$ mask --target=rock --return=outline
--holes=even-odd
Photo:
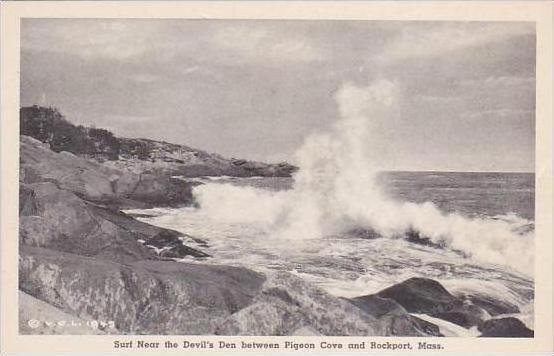
[[[90,334],[95,335],[100,334],[100,335],[108,333],[113,334],[119,332],[114,328],[110,328],[107,320],[95,327],[96,324],[88,320],[81,319],[65,312],[26,293],[19,291],[18,297],[19,307],[19,334],[60,335],[64,334],[85,335]]]
[[[480,337],[534,337],[534,331],[526,327],[524,323],[519,320],[519,319],[511,317],[506,318],[490,319],[484,322],[478,326],[478,330],[481,331]]]
[[[57,230],[55,224],[49,223],[49,221],[40,216],[20,216],[19,221],[19,229],[20,243],[33,246],[49,246],[59,235]]]
[[[299,169],[285,162],[282,162],[278,164],[269,164],[258,162],[249,161],[242,159],[231,159],[231,162],[234,166],[239,167],[246,172],[248,176],[261,176],[271,177],[273,176],[286,177],[293,176],[291,175]]]
[[[144,241],[144,245],[155,248],[156,254],[165,258],[182,258],[186,256],[191,256],[199,258],[211,257],[210,255],[202,251],[188,246],[184,244],[181,238],[186,238],[193,241],[200,246],[204,247],[208,247],[207,243],[203,240],[192,237],[173,230],[161,228],[138,221],[119,211],[113,211],[105,209],[99,207],[91,206],[95,213],[103,218],[112,222],[135,236],[137,240],[139,239]]]
[[[409,314],[402,306],[392,299],[384,298],[374,295],[358,297],[348,300],[366,312],[382,321],[387,330],[387,335],[404,336],[443,336],[440,332],[438,326]]]
[[[61,153],[64,158],[71,159],[82,157],[104,163],[106,167],[118,168],[139,174],[147,170],[159,172],[166,176],[181,175],[192,177],[211,175],[217,176],[224,175],[241,177],[256,176],[274,176],[289,177],[298,169],[285,162],[273,164],[243,160],[227,159],[217,154],[213,154],[184,145],[139,138],[117,138],[109,130],[76,126],[64,118],[62,114],[55,109],[36,106],[20,108],[20,126],[22,134],[34,137],[35,141],[42,144],[46,149]],[[124,177],[124,185],[135,180],[131,177]],[[100,190],[87,192],[93,194],[105,192]]]
[[[196,249],[192,248],[181,243],[181,244],[174,246],[160,252],[159,255],[162,257],[179,259],[188,256],[199,258],[206,258],[211,256],[206,253]]]
[[[134,233],[147,244],[159,248],[163,248],[181,242],[181,237],[191,240],[200,245],[206,247],[208,246],[207,242],[189,235],[181,233],[177,231],[163,228],[148,224],[135,219],[128,214],[122,212],[117,210],[109,209],[100,206],[89,204],[89,208],[93,210],[95,214],[104,219],[109,220],[123,229]]]
[[[433,317],[445,320],[458,325],[468,328],[479,324],[486,316],[482,312],[480,308],[473,306],[466,306],[463,308],[457,308],[453,311],[445,312],[441,312],[432,314]]]
[[[25,136],[20,136],[20,169],[22,173],[19,180],[25,183],[48,182],[52,182],[63,189],[71,191],[80,196],[93,201],[113,199],[114,195],[110,181],[110,177],[121,174],[116,170],[108,168],[98,163],[91,161],[65,153],[57,153],[50,150],[47,146],[32,138]]]
[[[20,184],[19,191],[19,216],[26,216],[37,215],[38,209],[36,205],[36,199],[33,190],[28,188],[25,184]]]
[[[193,264],[146,260],[124,264],[41,248],[22,245],[20,249],[20,260],[19,273],[21,290],[67,313],[83,319],[113,320],[117,329],[122,333],[139,334],[213,334],[217,326],[232,314],[250,305],[265,279],[263,275],[238,267]]]
[[[170,247],[176,247],[175,253],[181,257],[188,255],[207,257],[205,253],[189,247],[184,247],[177,232],[155,227],[135,220],[120,212],[114,212],[105,208],[92,204],[83,200],[70,191],[60,189],[54,184],[45,182],[26,185],[22,183],[21,187],[26,197],[20,219],[20,243],[27,245],[51,248],[86,256],[91,256],[118,261],[134,261],[140,259],[154,259],[158,256],[153,250],[142,245],[138,240],[152,240],[161,235],[170,236],[178,243]]]
[[[228,317],[217,330],[217,334],[248,335],[287,335],[294,334],[297,330],[307,328],[315,333],[323,335],[384,335],[385,332],[381,324],[377,319],[362,311],[346,300],[332,296],[324,291],[311,285],[297,277],[285,272],[277,272],[269,275],[260,292],[249,306]]]
[[[369,295],[353,298],[348,300],[361,309],[373,316],[377,318],[387,315],[403,315],[407,313],[407,312],[402,306],[392,299],[384,298],[374,295]]]
[[[489,315],[481,308],[456,297],[448,292],[441,284],[431,279],[421,278],[412,278],[381,291],[377,295],[381,297],[393,299],[405,308],[410,313],[424,314],[443,319],[467,328],[473,326],[477,325]]]
[[[519,313],[520,311],[519,306],[498,299],[490,296],[484,295],[478,295],[474,294],[464,296],[474,304],[482,308],[488,312],[491,316],[495,316],[503,314],[510,314]]]
[[[439,283],[431,279],[421,278],[410,278],[410,279],[380,291],[377,295],[384,298],[389,298],[394,300],[404,307],[408,311],[412,313],[416,313],[433,314],[450,310],[456,306],[461,306],[463,302],[451,294]]]
[[[89,207],[90,205],[69,191],[60,189],[52,183],[37,183],[24,186],[25,190],[33,192],[26,203],[36,206],[35,215],[27,216],[23,215],[20,220],[20,243],[28,245],[53,248],[62,251],[70,252],[86,256],[94,256],[122,261],[150,258],[155,256],[152,251],[137,242],[137,236],[98,216]],[[21,213],[30,213],[25,208]]]
[[[320,336],[322,335],[315,330],[309,327],[302,327],[296,330],[291,333],[291,336]]]
[[[370,228],[356,228],[348,231],[347,234],[355,238],[368,239],[374,239],[382,237],[381,235],[374,230]]]
[[[119,208],[125,207],[134,208],[145,208],[157,206],[175,206],[192,203],[191,185],[185,181],[173,179],[166,175],[160,174],[137,172],[135,173],[112,166],[106,165],[65,152],[56,153],[52,151],[44,144],[30,137],[20,135],[20,182],[28,184],[43,182],[51,182],[61,189],[70,191],[87,201],[109,205]]]
[[[130,192],[124,195],[125,198],[142,202],[155,206],[178,206],[184,203],[190,204],[193,200],[191,186],[190,184],[184,181],[161,175],[145,174],[141,174],[137,183]]]
[[[423,236],[417,231],[412,229],[409,229],[405,234],[405,238],[407,241],[425,246],[436,248],[440,248],[441,249],[445,247],[444,243],[437,243],[433,242],[430,238]]]

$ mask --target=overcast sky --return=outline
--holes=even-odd
[[[21,105],[44,104],[58,107],[71,122],[110,129],[120,136],[153,138],[183,144],[232,157],[273,161],[292,160],[294,152],[311,132],[328,130],[339,114],[333,95],[347,82],[364,87],[376,79],[392,80],[400,94],[395,106],[397,113],[392,130],[376,144],[385,148],[390,168],[407,170],[530,171],[534,170],[535,82],[535,32],[533,23],[517,23],[354,21],[124,20],[27,19],[22,22],[21,47]]]

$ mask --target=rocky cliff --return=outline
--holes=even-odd
[[[124,138],[116,137],[108,130],[74,125],[69,121],[55,108],[36,106],[20,108],[20,129],[22,135],[32,137],[43,143],[54,152],[68,152],[81,157],[86,157],[113,167],[137,173],[148,172],[162,172],[166,175],[182,175],[187,177],[214,176],[224,175],[241,177],[258,176],[277,176],[286,177],[291,175],[297,168],[285,162],[277,164],[270,164],[240,159],[227,158],[183,145],[147,139],[135,138]]]

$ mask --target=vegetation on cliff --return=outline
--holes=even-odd
[[[210,153],[183,145],[142,138],[125,138],[115,137],[112,132],[105,129],[87,127],[80,125],[75,125],[65,118],[56,108],[33,105],[34,106],[20,108],[20,134],[32,137],[48,145],[50,149],[56,152],[66,151],[79,156],[90,158],[122,168],[138,171],[155,170],[170,175],[182,175],[190,177],[207,175],[250,176],[290,176],[297,168],[285,162],[277,164],[270,164],[239,159],[228,159],[216,154]]]

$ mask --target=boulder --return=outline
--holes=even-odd
[[[249,306],[228,317],[217,330],[217,334],[248,335],[290,335],[296,333],[300,330],[308,330],[312,333],[323,335],[384,335],[385,331],[380,321],[343,299],[332,296],[326,292],[297,277],[285,272],[279,272],[269,275],[260,292]]]
[[[172,247],[178,248],[183,245],[177,232],[167,230],[136,221],[123,213],[112,211],[85,201],[69,191],[60,189],[53,183],[44,182],[32,184],[21,184],[24,198],[20,212],[20,243],[27,245],[51,248],[86,256],[91,256],[118,261],[132,261],[140,259],[156,259],[157,255],[154,250],[145,246],[137,241],[152,239],[162,234],[173,236],[175,242]],[[206,257],[204,253],[192,248],[178,249],[180,257],[187,255]]]
[[[489,315],[481,308],[468,302],[456,297],[450,293],[438,282],[431,279],[423,278],[410,278],[410,279],[380,291],[377,295],[384,298],[389,298],[394,300],[404,307],[409,313],[425,314],[448,321],[467,328],[477,325]]]
[[[226,266],[204,265],[159,261],[145,260],[124,264],[41,248],[22,245],[20,249],[19,273],[21,290],[67,313],[82,319],[114,320],[116,329],[122,333],[137,334],[213,334],[220,323],[234,313],[248,306],[259,292],[265,276],[243,268]]]
[[[145,203],[154,206],[178,206],[185,203],[189,204],[193,201],[191,185],[185,181],[162,175],[148,174],[141,174],[138,181],[131,191],[121,193],[125,198]],[[119,185],[115,182],[116,187]]]
[[[387,331],[387,335],[404,336],[443,336],[440,332],[438,326],[409,314],[402,306],[392,299],[384,298],[374,295],[369,295],[358,297],[348,300],[359,308],[382,321],[385,326]]]
[[[393,299],[405,308],[409,312],[414,313],[433,314],[450,310],[454,307],[461,306],[463,302],[448,292],[441,284],[434,280],[425,278],[410,278],[410,279],[385,289],[376,294],[381,297]]]
[[[513,317],[505,317],[507,318],[490,319],[484,322],[478,326],[478,329],[481,333],[480,337],[526,337],[524,338],[531,337],[530,338],[534,337],[534,331],[526,327],[525,324],[518,319]]]

